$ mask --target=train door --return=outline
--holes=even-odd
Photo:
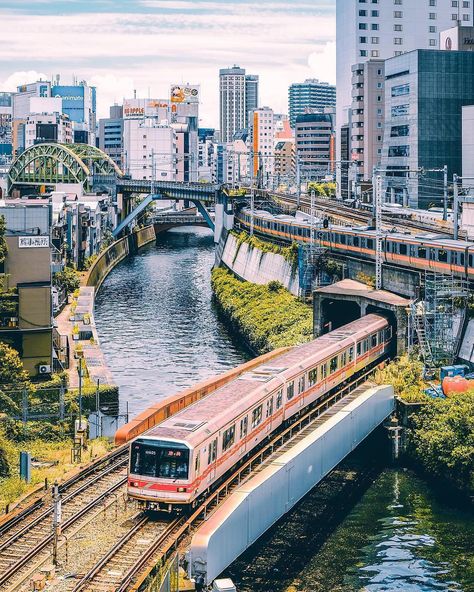
[[[300,408],[304,407],[305,403],[304,390],[305,392],[305,375],[304,375],[299,378],[298,383],[298,395],[300,395],[298,403],[298,405]]]
[[[216,474],[217,454],[217,449],[218,439],[216,438],[209,443],[208,454],[208,465],[209,469],[208,476],[208,482],[212,482],[215,478]]]
[[[272,426],[272,418],[274,405],[273,396],[271,398],[267,400],[266,405],[266,423],[265,432],[267,433],[271,432]]]
[[[240,455],[244,454],[247,450],[247,446],[248,440],[247,436],[248,432],[248,416],[244,416],[240,421],[240,430],[239,432],[241,444],[240,447]]]

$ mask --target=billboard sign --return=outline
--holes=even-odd
[[[19,236],[18,239],[18,244],[19,248],[49,248],[49,236]]]
[[[171,86],[170,98],[172,103],[198,103],[199,101],[200,88],[199,85],[180,85],[176,84]]]

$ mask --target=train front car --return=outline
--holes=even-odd
[[[158,439],[151,437],[136,438],[131,444],[128,483],[128,497],[137,500],[140,507],[150,510],[162,510],[170,512],[175,509],[186,506],[190,503],[192,496],[190,487],[192,449],[183,441]]]

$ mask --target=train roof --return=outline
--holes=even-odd
[[[389,239],[405,242],[425,243],[427,242],[448,248],[465,249],[470,246],[472,247],[474,243],[466,240],[455,240],[442,235],[428,232],[425,233],[421,232],[416,235],[400,230],[395,227],[394,231],[384,230],[383,236]],[[279,222],[287,222],[301,226],[311,226],[303,219],[297,219],[288,215],[274,215],[267,211],[259,210],[254,213],[263,218]],[[366,235],[375,237],[376,233],[375,229],[364,226],[343,226],[331,225],[330,230],[334,232],[362,232]],[[249,208],[242,208],[246,215],[250,213]]]
[[[371,332],[386,327],[387,320],[379,315],[371,314],[312,341],[296,347],[256,367],[167,419],[139,437],[144,439],[151,438],[185,441],[192,446],[196,446],[229,423],[232,418],[237,418],[248,411],[270,392],[276,390],[278,386],[298,375],[304,370],[319,363],[339,350],[344,341],[347,347]]]

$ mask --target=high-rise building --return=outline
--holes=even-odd
[[[259,86],[259,75],[246,75],[245,80],[245,105],[247,122],[246,123],[246,127],[250,127],[249,118],[254,111],[258,108]]]
[[[352,100],[352,79],[351,66],[370,59],[387,59],[415,49],[438,49],[440,31],[448,28],[458,21],[466,25],[473,25],[473,1],[449,0],[381,0],[375,1],[347,0],[336,0],[336,27],[337,31],[336,60],[336,77],[337,95],[336,126],[337,136],[341,126],[348,123]],[[340,155],[340,138],[337,143],[338,159]]]
[[[231,68],[227,68],[219,70],[220,106],[220,139],[222,143],[227,143],[232,142],[235,133],[247,127],[249,114],[258,106],[258,76],[250,75],[246,75],[246,70],[235,65]]]
[[[336,107],[336,87],[326,82],[321,82],[316,79],[308,79],[301,83],[294,83],[290,85],[288,93],[289,101],[289,115],[291,128],[294,128],[297,116],[320,110],[329,107]]]
[[[273,175],[274,169],[275,126],[273,109],[266,107],[261,107],[253,112],[252,121],[252,148],[254,155],[253,160],[254,178],[260,173],[263,177],[264,183],[267,183]]]
[[[62,105],[63,111],[69,118],[73,125],[74,137],[74,142],[95,145],[96,127],[96,88],[89,86],[84,80],[75,85],[60,85],[58,77],[55,85],[51,87],[51,97],[62,98]]]
[[[432,205],[441,205],[443,198],[442,170],[445,164],[448,168],[448,179],[452,179],[453,174],[462,175],[462,107],[474,104],[474,52],[427,50],[416,50],[385,61],[385,126],[382,156],[382,167],[388,171],[386,177],[386,199],[414,207],[426,208]],[[423,175],[409,174],[420,169],[424,169]]]
[[[298,164],[302,180],[318,180],[330,173],[332,169],[332,162],[334,159],[334,110],[329,109],[323,112],[300,115],[296,118],[295,130],[296,155],[298,160]]]
[[[357,166],[357,174],[359,179],[363,181],[371,181],[374,167],[380,162],[382,150],[384,121],[384,60],[372,59],[352,66],[352,98],[351,127],[351,159]]]
[[[123,106],[115,104],[109,108],[109,118],[99,119],[99,148],[109,155],[120,168],[124,166],[123,159]]]
[[[12,124],[13,116],[12,97],[12,93],[6,92],[0,92],[0,164],[8,162],[12,157],[12,153],[13,149],[12,144]]]

